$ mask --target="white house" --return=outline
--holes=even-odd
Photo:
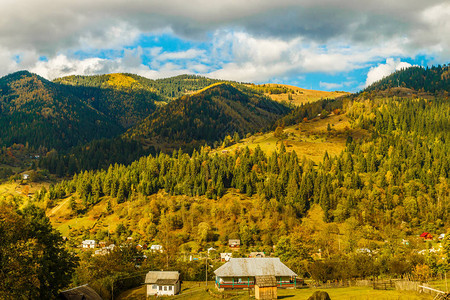
[[[28,180],[30,175],[28,174],[23,174],[22,176],[23,180]]]
[[[152,253],[153,252],[161,252],[162,254],[163,250],[163,247],[160,245],[151,245],[150,249]]]
[[[232,256],[232,253],[220,253],[220,258],[222,262],[224,262],[222,261],[228,262]]]
[[[151,271],[147,273],[145,280],[145,284],[147,285],[147,297],[156,295],[159,296],[171,296],[175,295],[179,293],[181,289],[180,275],[178,271]]]
[[[84,240],[82,243],[82,248],[96,248],[96,241],[94,240]]]

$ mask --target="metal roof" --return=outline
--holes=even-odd
[[[157,285],[175,285],[177,283],[178,279],[158,279],[156,282]]]
[[[146,274],[145,283],[149,284],[153,284],[157,283],[158,280],[173,280],[177,281],[179,278],[179,272],[177,271],[151,271]]]
[[[214,271],[215,274],[220,277],[252,276],[262,276],[266,275],[279,276],[297,276],[297,274],[295,273],[282,263],[279,258],[231,258],[229,262],[226,263]]]
[[[97,294],[97,292],[90,287],[86,284],[86,285],[81,286],[68,290],[60,292],[58,299],[71,300],[102,300],[101,296]]]

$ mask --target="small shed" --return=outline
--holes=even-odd
[[[94,290],[86,284],[87,285],[80,286],[75,288],[60,292],[57,298],[57,299],[64,300],[103,300],[99,294]]]
[[[275,276],[265,275],[267,276],[255,276],[255,297],[256,299],[267,300],[277,299],[277,284]]]

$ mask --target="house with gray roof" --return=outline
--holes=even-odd
[[[255,287],[255,280],[264,276],[270,276],[274,277],[278,288],[295,288],[297,274],[291,270],[277,258],[231,258],[229,262],[226,263],[214,271],[216,278],[216,287],[221,290],[224,289],[246,289]]]
[[[146,274],[145,283],[147,286],[147,297],[156,295],[159,296],[168,296],[175,295],[179,293],[181,289],[180,275],[178,271],[151,271]]]

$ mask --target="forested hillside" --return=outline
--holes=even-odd
[[[32,147],[37,148],[41,146],[48,148],[64,149],[99,138],[109,138],[121,133],[122,129],[118,123],[87,104],[77,96],[68,92],[62,87],[34,74],[24,71],[8,75],[0,79],[0,125],[2,132],[0,139],[0,145],[9,146],[15,143],[28,144]]]
[[[125,129],[137,124],[150,114],[156,110],[158,104],[164,104],[163,98],[154,92],[143,89],[126,89],[106,88],[83,86],[78,86],[58,84],[64,91],[73,95],[81,99],[87,105],[92,107],[105,115],[112,120],[119,123]]]
[[[56,82],[69,85],[89,87],[94,87],[106,89],[111,89],[125,91],[145,91],[158,94],[162,99],[168,101],[199,90],[215,83],[223,82],[223,80],[211,79],[205,77],[193,75],[181,75],[168,78],[153,80],[133,74],[125,73],[115,73],[117,74],[112,74],[85,76],[76,75],[59,78],[53,81]]]
[[[401,87],[412,89],[416,91],[436,93],[434,92],[450,92],[450,66],[446,65],[442,66],[439,65],[425,68],[416,66],[398,71],[374,83],[364,90],[367,91],[382,91],[390,88]]]
[[[113,199],[118,204],[138,198],[143,199],[163,189],[171,195],[185,195],[193,197],[205,195],[209,198],[220,199],[230,188],[255,200],[252,210],[261,210],[256,218],[249,218],[248,210],[243,210],[239,201],[234,202],[237,208],[228,212],[211,211],[206,207],[197,208],[203,211],[203,215],[187,223],[183,214],[191,215],[194,198],[186,198],[167,211],[165,217],[174,221],[172,230],[183,229],[185,242],[195,238],[196,228],[201,221],[213,225],[218,219],[241,220],[213,230],[221,237],[229,232],[237,232],[248,246],[260,244],[271,245],[284,235],[288,234],[295,224],[300,225],[298,218],[304,216],[315,203],[321,206],[326,221],[346,222],[350,217],[359,226],[369,226],[373,232],[372,239],[382,240],[381,230],[390,226],[399,226],[403,221],[411,232],[422,229],[432,231],[441,229],[450,211],[449,179],[450,165],[449,157],[450,119],[449,98],[437,98],[432,101],[412,99],[390,99],[382,98],[368,99],[361,98],[345,100],[345,106],[355,128],[367,128],[372,134],[371,138],[359,140],[348,139],[346,150],[336,157],[325,156],[317,167],[310,161],[298,158],[294,152],[280,151],[268,156],[258,149],[251,151],[244,149],[231,154],[209,156],[207,148],[190,156],[181,152],[170,156],[165,154],[143,158],[129,166],[111,166],[107,171],[79,173],[73,180],[59,184],[46,195],[51,202],[67,195],[77,195],[87,211],[104,197]],[[152,238],[158,231],[147,231],[149,227],[138,227],[139,217],[129,225],[131,230],[136,231],[145,239]],[[157,227],[160,221],[159,216],[168,204],[158,201],[149,224]],[[264,226],[263,222],[274,222],[280,228],[277,232]],[[255,232],[245,238],[244,231],[254,227]],[[281,214],[271,214],[268,220],[262,216],[274,210]]]
[[[245,87],[238,88],[229,84],[221,83],[210,87],[195,94],[184,96],[164,106],[144,120],[141,124],[129,130],[125,135],[129,138],[141,140],[153,140],[175,142],[204,144],[206,142],[210,143],[224,138],[226,134],[237,132],[242,135],[251,132],[260,131],[270,127],[275,121],[289,111],[287,107],[253,92]]]

